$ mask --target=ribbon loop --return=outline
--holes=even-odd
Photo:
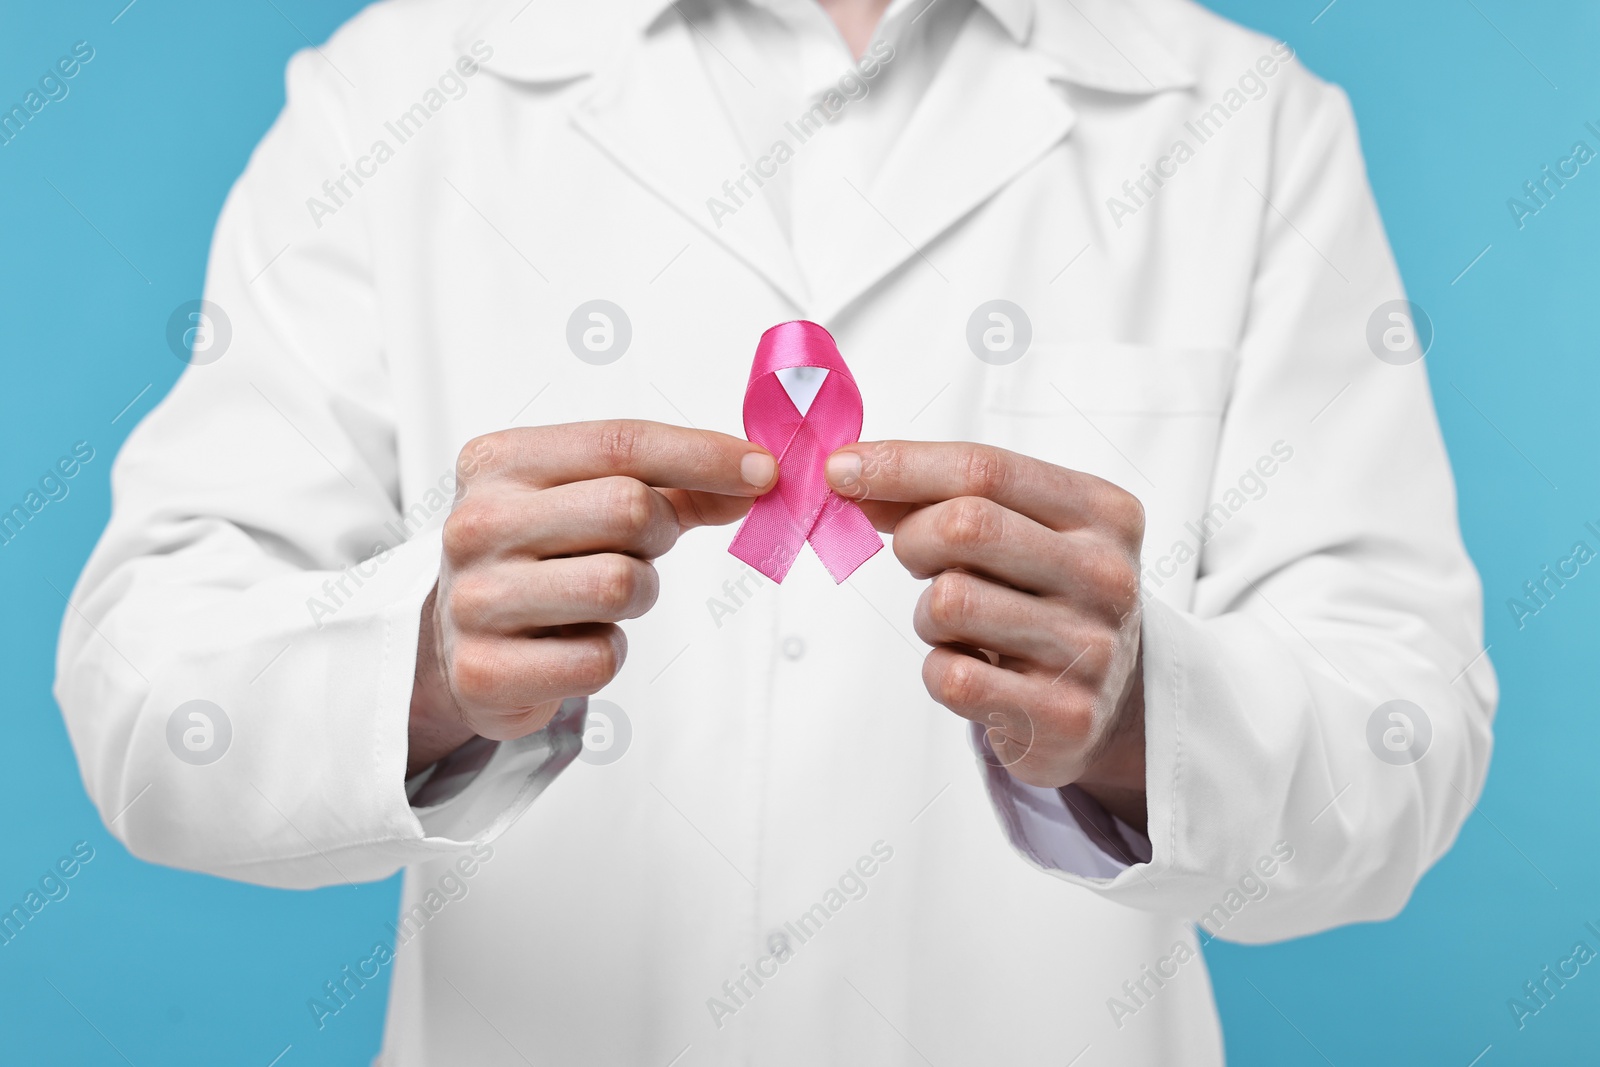
[[[762,335],[756,350],[742,411],[747,438],[771,451],[778,458],[779,476],[776,487],[757,500],[733,539],[729,552],[780,584],[807,541],[838,584],[883,547],[883,541],[861,508],[832,491],[823,475],[826,457],[841,446],[858,441],[864,420],[861,394],[830,333],[813,322],[798,320],[772,327]],[[801,414],[775,372],[796,367],[820,368],[828,372],[807,411]]]

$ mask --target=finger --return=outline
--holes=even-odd
[[[1050,529],[1028,517],[982,497],[961,497],[923,507],[907,515],[894,530],[893,547],[897,558],[916,577],[927,578],[953,568],[978,572],[1018,588],[1048,596],[1081,589],[1073,572],[1074,556],[1068,536]]]
[[[455,581],[448,589],[448,607],[456,624],[466,633],[516,635],[552,627],[599,622],[614,622],[640,617],[654,605],[659,592],[659,578],[653,565],[625,554],[603,553],[542,560],[509,560],[478,570]]]
[[[1058,530],[1106,523],[1122,531],[1136,526],[1142,538],[1144,512],[1135,497],[1102,479],[991,446],[966,443],[884,441],[847,445],[831,455],[825,468],[829,485],[848,499],[928,504],[964,496],[987,498]]]
[[[1095,718],[1091,701],[1068,698],[1070,691],[1051,687],[1047,680],[1011,671],[951,648],[937,647],[924,659],[923,682],[933,699],[959,716],[983,725],[992,748],[1011,773],[1028,784],[1050,787],[1074,780],[1073,765],[1086,755]],[[1040,779],[1041,768],[1051,768],[1058,775],[1065,766],[1073,775],[1057,782]]]
[[[452,658],[451,689],[478,734],[500,740],[525,736],[526,727],[548,711],[548,705],[571,697],[593,695],[613,678],[626,658],[627,642],[620,628],[610,624],[573,627],[554,635],[530,639],[515,637],[477,637],[462,643]]]
[[[931,646],[955,645],[989,650],[1049,678],[1069,666],[1095,678],[1094,670],[1105,666],[1101,656],[1091,654],[1096,645],[1088,636],[1099,629],[1075,617],[1073,610],[1063,602],[1047,600],[1003,586],[965,572],[951,571],[938,575],[921,596],[914,611],[913,626],[918,635]]]
[[[598,552],[622,552],[643,559],[655,559],[669,550],[683,531],[706,524],[731,522],[746,514],[753,500],[677,490],[656,490],[633,478],[617,476],[536,489],[520,485],[498,485],[493,492],[480,492],[460,499],[446,520],[443,533],[444,547],[457,564],[486,557],[508,558],[520,556],[547,558]]]
[[[464,500],[457,509],[468,511],[465,522],[480,521],[495,528],[484,540],[499,549],[501,555],[526,555],[544,558],[599,552],[619,552],[650,560],[669,551],[682,530],[676,507],[666,496],[635,479],[617,476],[560,485],[541,490],[511,485]],[[475,507],[485,514],[472,515]]]
[[[777,481],[776,461],[768,451],[753,443],[721,433],[640,420],[610,420],[505,430],[494,434],[479,469],[541,487],[619,475],[634,478],[649,485],[749,498],[761,495]]]
[[[985,656],[972,654],[969,650],[957,647],[939,646],[930,651],[923,663],[923,680],[930,695],[935,701],[963,718],[983,722],[991,715],[1037,717],[1022,709],[1051,707],[1065,699],[1053,692],[1048,678],[1015,672],[994,664]]]
[[[918,509],[921,505],[899,502],[863,499],[855,501],[878,532],[893,534],[905,516]]]
[[[702,526],[721,526],[737,521],[747,515],[754,502],[752,498],[670,488],[662,488],[657,490],[676,511],[680,530],[687,530]]]

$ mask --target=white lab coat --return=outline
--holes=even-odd
[[[745,161],[712,105],[687,24],[671,12],[646,27],[622,4],[389,0],[290,63],[287,106],[227,202],[217,229],[206,294],[231,320],[228,350],[184,377],[131,436],[116,465],[114,515],[64,618],[57,688],[91,797],[132,852],[155,861],[273,886],[310,887],[379,878],[405,867],[409,939],[394,952],[351,930],[343,973],[307,977],[307,1031],[330,1025],[367,976],[394,968],[384,1064],[1218,1064],[1222,1042],[1193,920],[1226,938],[1260,942],[1393,915],[1454,836],[1485,775],[1496,686],[1481,645],[1480,589],[1456,530],[1453,489],[1421,362],[1396,367],[1368,348],[1368,317],[1402,291],[1366,181],[1347,99],[1290,61],[1239,88],[1273,44],[1179,0],[1023,0],[976,9],[859,209],[858,244],[835,277],[803,286],[772,216],[753,202],[717,225],[705,203]],[[455,799],[419,812],[405,794],[406,724],[420,605],[434,581],[456,454],[471,437],[504,427],[629,415],[738,433],[748,362],[762,329],[801,316],[832,330],[865,396],[866,437],[982,440],[1117,481],[1146,504],[1144,652],[1151,859],[1106,878],[1048,869],[1002,782],[975,757],[968,728],[924,692],[910,613],[921,588],[885,551],[839,588],[807,554],[782,586],[752,581],[726,550],[732,528],[693,531],[660,563],[661,601],[629,631],[628,664],[599,697],[624,710],[632,737],[613,763],[578,761],[579,717],[499,749]],[[1023,359],[996,366],[973,355],[968,317],[997,297],[1025,309],[1033,337]],[[625,309],[630,347],[607,366],[576,359],[567,342],[569,316],[594,298]],[[169,719],[188,700],[212,701],[232,726],[226,754],[204,766],[175,757]],[[1374,709],[1396,698],[1423,708],[1432,739],[1417,763],[1380,759],[1368,736]],[[1145,164],[1171,176],[1133,198]],[[464,55],[483,67],[438,87]],[[1185,126],[1214,106],[1208,139]]]

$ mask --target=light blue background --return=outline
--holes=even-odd
[[[1433,315],[1438,338],[1427,362],[1459,481],[1465,538],[1486,580],[1489,643],[1505,690],[1490,786],[1453,852],[1428,876],[1400,918],[1271,948],[1209,948],[1233,1064],[1484,1064],[1600,1063],[1600,966],[1590,966],[1519,1033],[1506,1000],[1600,921],[1600,726],[1594,713],[1600,626],[1600,569],[1587,569],[1519,632],[1505,604],[1546,563],[1555,563],[1600,515],[1595,409],[1600,163],[1589,167],[1520,232],[1505,205],[1521,186],[1600,124],[1600,4],[1568,0],[1524,6],[1509,0],[1335,0],[1217,0],[1221,13],[1295,43],[1307,65],[1346,87],[1355,103],[1375,188],[1412,297]],[[0,349],[4,354],[0,503],[9,508],[78,439],[91,442],[97,457],[0,555],[0,633],[8,743],[0,760],[0,901],[9,906],[80,839],[98,855],[0,956],[0,1061],[19,1064],[266,1065],[282,1052],[281,1065],[364,1064],[377,1047],[386,991],[373,986],[317,1033],[305,1000],[382,935],[396,901],[396,883],[298,893],[268,891],[147,866],[124,853],[86,800],[50,688],[56,631],[68,591],[107,516],[109,463],[126,434],[180,371],[163,340],[168,313],[198,293],[210,232],[225,192],[282,103],[282,68],[291,51],[323,38],[360,6],[355,0],[150,0],[47,4],[0,0],[0,100],[10,105],[75,41],[89,39],[98,55],[0,157]]]

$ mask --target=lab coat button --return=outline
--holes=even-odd
[[[780,961],[786,960],[792,951],[790,941],[786,933],[778,931],[772,933],[767,940],[767,949],[769,954]]]
[[[804,641],[798,636],[792,635],[785,638],[781,645],[782,655],[791,660],[798,660],[804,656],[806,649]]]

